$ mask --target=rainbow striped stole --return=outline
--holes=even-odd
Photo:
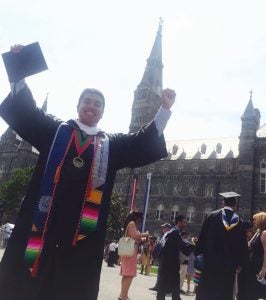
[[[73,141],[75,129],[63,122],[58,129],[51,147],[41,184],[38,200],[34,210],[32,226],[25,251],[24,259],[26,264],[31,271],[31,276],[35,277],[37,273],[42,251],[45,245],[45,241],[47,237],[47,230],[51,213],[53,206],[54,195],[59,181],[63,164],[66,156]],[[79,221],[78,221],[76,233],[73,239],[73,246],[81,239],[86,237],[89,232],[96,230],[100,213],[103,191],[106,178],[109,150],[109,140],[104,134],[100,136],[94,136],[94,153],[87,182],[86,190]],[[101,186],[101,192],[99,189]]]

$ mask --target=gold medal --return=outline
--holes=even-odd
[[[73,159],[73,165],[78,168],[82,168],[84,164],[84,160],[79,156],[75,157]]]

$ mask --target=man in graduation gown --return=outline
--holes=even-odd
[[[37,108],[31,93],[23,79],[15,84],[11,84],[12,91],[0,106],[0,115],[21,137],[31,143],[40,152],[38,161],[26,195],[20,209],[13,232],[0,265],[0,300],[93,300],[97,299],[107,221],[113,184],[117,170],[125,167],[134,168],[148,164],[167,156],[163,134],[163,130],[171,114],[170,109],[175,100],[175,91],[167,89],[162,92],[162,105],[153,121],[134,134],[107,134],[96,127],[103,114],[105,102],[104,97],[100,91],[93,89],[85,89],[80,97],[77,108],[79,119],[63,122],[49,115]]]
[[[194,255],[203,255],[203,265],[196,294],[196,300],[233,300],[233,293],[236,274],[247,263],[248,255],[248,251],[246,239],[246,235],[243,229],[241,220],[235,212],[237,207],[238,198],[240,195],[234,192],[228,192],[219,194],[224,198],[224,207],[211,213],[204,221]]]
[[[187,256],[194,250],[194,245],[184,241],[181,237],[181,231],[187,224],[186,220],[184,215],[178,215],[175,219],[175,226],[163,236],[162,246],[163,246],[159,255],[159,265],[160,275],[158,278],[156,286],[157,286],[157,300],[164,300],[167,293],[171,292],[172,296],[172,300],[180,300],[180,262],[179,255],[180,251]]]

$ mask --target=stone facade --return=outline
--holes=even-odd
[[[8,128],[1,138],[0,143],[0,184],[9,179],[12,174],[18,169],[30,167],[35,166],[38,158],[38,153],[32,149],[32,146],[24,140],[15,134],[11,128]]]

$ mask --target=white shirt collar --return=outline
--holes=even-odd
[[[91,135],[95,135],[100,131],[101,131],[98,127],[94,126],[95,127],[89,126],[88,126],[79,121],[79,120],[76,119],[74,120],[81,130],[85,132],[86,134]]]

